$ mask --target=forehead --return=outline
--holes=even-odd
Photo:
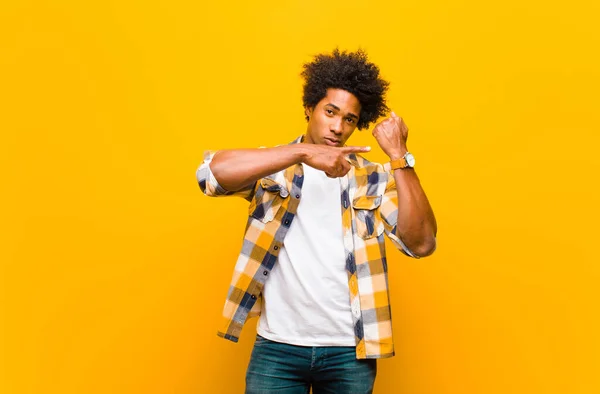
[[[359,101],[356,96],[349,92],[341,89],[329,88],[326,95],[318,104],[324,106],[330,104],[335,106],[344,112],[351,112],[357,115],[360,111],[361,106]]]

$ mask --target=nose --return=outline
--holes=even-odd
[[[342,119],[338,117],[335,117],[330,125],[330,131],[337,135],[341,134],[342,132]]]

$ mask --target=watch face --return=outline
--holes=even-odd
[[[407,165],[410,167],[414,167],[415,163],[415,159],[413,155],[411,153],[407,153],[405,157],[407,162]]]

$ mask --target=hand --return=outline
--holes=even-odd
[[[406,143],[408,136],[408,128],[401,117],[398,117],[393,111],[390,117],[382,121],[376,125],[372,133],[382,150],[389,156],[391,160],[398,159],[404,156],[407,151]]]
[[[343,147],[334,147],[325,145],[309,144],[301,144],[306,146],[306,155],[302,162],[314,168],[324,171],[328,177],[333,178],[345,176],[351,168],[346,156],[351,153],[360,153],[370,151],[370,147],[361,147],[357,146]]]

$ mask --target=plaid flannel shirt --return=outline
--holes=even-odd
[[[396,235],[397,211],[397,195],[394,177],[388,164],[373,163],[358,155],[350,154],[348,158],[352,168],[346,176],[340,178],[340,185],[343,232],[351,307],[353,318],[357,359],[390,357],[394,355],[391,313],[389,298],[386,255],[384,237],[384,232],[396,247],[408,256],[416,257]],[[221,187],[213,175],[209,165],[216,152],[208,151],[196,174],[200,188],[208,196],[223,196],[236,195],[244,198],[250,202],[249,211],[243,244],[235,268],[225,303],[218,335],[237,343],[244,324],[249,317],[260,316],[263,287],[274,265],[286,234],[295,216],[302,193],[303,168],[300,163],[261,179],[245,188],[234,192],[228,191]],[[302,136],[291,143],[302,142]]]

